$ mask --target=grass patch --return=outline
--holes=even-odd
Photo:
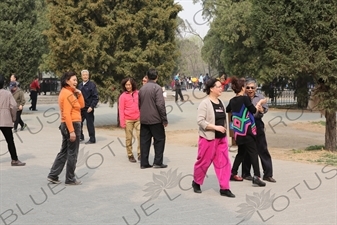
[[[315,161],[317,162],[324,163],[324,164],[333,166],[337,166],[337,154],[335,153],[325,153],[317,160]]]
[[[324,121],[315,121],[310,123],[315,124],[317,124],[322,126],[326,126],[326,122]]]
[[[311,146],[307,146],[309,147],[305,148],[306,151],[319,150],[320,150],[324,149],[324,145],[313,145]]]
[[[303,153],[304,151],[305,150],[297,149],[292,149],[292,152],[295,154]]]

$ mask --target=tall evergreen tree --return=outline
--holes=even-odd
[[[203,58],[211,67],[216,69],[219,72],[225,71],[225,69],[221,59],[222,52],[224,51],[224,42],[220,39],[220,35],[213,29],[212,28],[207,34],[204,39],[204,45],[202,49],[201,54]]]
[[[337,10],[337,1],[312,1],[298,0],[294,1],[248,0],[237,1],[227,0],[217,0],[227,7],[217,7],[214,21],[218,24],[215,28],[225,43],[223,63],[234,73],[242,75],[250,71],[258,77],[268,81],[281,77],[294,78],[297,82],[298,91],[304,93],[299,98],[302,106],[307,104],[308,97],[307,81],[311,79],[316,80],[318,87],[315,92],[322,100],[319,107],[325,109],[326,122],[325,149],[336,151],[336,125],[337,95],[337,34],[337,18],[335,14]]]
[[[49,18],[51,25],[50,29],[45,32],[48,37],[50,46],[50,52],[48,61],[51,69],[59,74],[70,69],[78,72],[84,69],[88,69],[93,80],[97,83],[101,98],[114,103],[119,93],[119,83],[125,77],[130,76],[140,81],[150,67],[158,68],[160,83],[171,75],[174,68],[177,51],[175,40],[175,34],[177,26],[176,17],[182,6],[174,3],[174,0],[140,0],[120,1],[98,0],[46,0],[49,4]]]
[[[311,77],[317,81],[318,87],[315,92],[322,100],[319,106],[325,109],[326,124],[325,143],[325,148],[332,151],[336,151],[336,125],[337,95],[337,21],[336,13],[337,9],[337,2],[325,0],[319,1],[309,1],[301,0],[291,1],[285,0],[281,1],[259,0],[253,0],[252,14],[252,18],[254,26],[254,39],[261,42],[266,46],[264,59],[268,58],[272,60],[274,67],[274,71],[278,69],[280,73],[293,74],[300,79]]]
[[[38,72],[38,68],[41,61],[41,56],[46,50],[46,43],[42,33],[42,29],[39,18],[44,10],[43,0],[4,0],[0,2],[0,71],[9,79],[10,75],[13,73],[17,74],[20,78],[21,87],[25,88]]]

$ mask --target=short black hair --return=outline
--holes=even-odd
[[[158,73],[156,69],[154,68],[152,68],[147,71],[147,75],[149,80],[156,80],[158,76]]]
[[[4,86],[4,76],[0,74],[0,88],[1,90]]]
[[[207,95],[211,94],[210,93],[210,89],[215,86],[215,83],[220,80],[216,79],[217,78],[211,78],[205,83],[205,87],[203,91],[206,92]]]
[[[76,73],[73,71],[68,71],[70,72],[66,72],[62,75],[61,80],[61,87],[65,87],[70,85],[67,84],[68,79],[69,81],[72,76],[76,76]]]
[[[126,90],[125,85],[129,80],[132,86],[132,91],[134,91],[138,88],[137,87],[136,83],[133,78],[129,77],[128,78],[124,78],[121,82],[121,85],[124,93]]]

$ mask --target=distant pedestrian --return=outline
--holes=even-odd
[[[14,123],[14,125],[13,132],[17,132],[17,128],[19,123],[21,127],[21,129],[19,130],[23,131],[27,126],[22,120],[21,116],[23,109],[23,105],[24,107],[26,100],[25,102],[24,92],[18,87],[17,86],[17,82],[13,81],[11,81],[10,84],[10,90],[17,104],[17,108],[16,119]]]
[[[81,109],[85,105],[83,96],[80,90],[76,89],[77,83],[77,78],[75,72],[65,72],[61,78],[61,84],[62,88],[59,95],[58,101],[61,114],[61,124],[59,127],[62,137],[62,144],[60,152],[58,153],[47,178],[47,180],[53,183],[58,184],[62,182],[58,179],[66,163],[66,172],[65,185],[79,185],[83,183],[76,179],[75,172],[79,148],[80,137],[81,133]]]
[[[184,101],[184,98],[182,94],[181,85],[182,87],[181,82],[180,75],[179,73],[174,77],[175,83],[175,102],[179,101],[178,100],[178,96],[180,97],[181,101]]]
[[[4,85],[4,78],[1,74],[0,77],[0,129],[4,136],[7,143],[8,150],[10,154],[12,160],[11,162],[11,166],[24,166],[27,164],[22,162],[18,159],[18,158],[14,141],[13,132],[12,134],[13,123],[14,123],[16,119],[17,109],[17,104],[12,94],[7,90],[3,89]]]
[[[119,98],[118,105],[120,122],[120,126],[125,129],[126,141],[125,139],[126,144],[126,148],[129,161],[133,163],[137,162],[133,155],[132,148],[133,138],[134,136],[138,143],[137,150],[138,159],[140,162],[140,115],[138,101],[138,91],[136,86],[136,82],[131,78],[126,78],[122,80],[121,84],[123,91]],[[136,136],[133,135],[134,129],[136,132]]]
[[[148,78],[146,74],[142,79],[142,85],[144,85],[148,82]]]
[[[205,84],[205,91],[208,96],[198,105],[198,111],[197,122],[199,126],[199,132],[198,151],[197,160],[194,166],[194,172],[192,186],[195,193],[201,193],[200,185],[202,185],[208,169],[213,162],[213,164],[220,188],[220,195],[230,197],[236,197],[230,190],[230,186],[229,182],[231,173],[231,165],[228,150],[228,142],[227,137],[225,105],[219,98],[222,92],[222,85],[217,79],[211,78]]]
[[[199,90],[200,92],[203,87],[203,83],[204,77],[201,73],[198,80]]]
[[[17,75],[16,74],[12,74],[10,78],[10,82],[14,81],[15,82],[17,83],[17,87],[19,87],[19,84],[18,79],[19,79]]]
[[[153,165],[154,168],[165,168],[168,166],[163,163],[163,156],[165,145],[165,141],[166,137],[165,132],[165,128],[168,123],[165,104],[165,100],[163,96],[163,92],[161,87],[156,83],[158,76],[156,69],[150,69],[147,73],[148,79],[148,83],[142,87],[139,91],[139,98],[140,120],[141,125],[140,130],[140,139],[141,161],[140,165],[141,169],[149,168],[153,166],[149,164],[149,153],[151,144],[152,136],[154,139],[154,147],[155,153]]]
[[[30,87],[30,92],[31,104],[31,108],[30,106],[29,110],[36,111],[37,111],[36,107],[37,103],[37,100],[38,94],[40,90],[39,78],[38,77],[34,77],[36,78],[31,82]]]
[[[94,82],[90,81],[89,71],[87,70],[82,70],[81,73],[82,81],[79,85],[79,89],[80,89],[83,95],[85,102],[85,107],[81,109],[82,122],[81,125],[81,136],[80,140],[83,141],[84,139],[83,128],[83,124],[84,120],[86,120],[87,130],[88,128],[89,140],[84,144],[92,144],[96,143],[95,131],[94,120],[94,110],[96,107],[98,103],[99,99],[97,90],[96,86]]]
[[[204,83],[205,85],[206,83],[210,78],[209,74],[207,72],[203,79]]]

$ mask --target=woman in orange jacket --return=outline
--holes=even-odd
[[[75,174],[81,131],[81,110],[84,106],[84,99],[80,90],[77,89],[77,78],[75,72],[66,72],[61,78],[61,84],[62,88],[60,92],[58,101],[61,114],[61,124],[59,128],[61,132],[62,138],[62,144],[61,149],[57,156],[51,169],[47,179],[52,183],[56,184],[61,183],[58,177],[62,171],[66,163],[66,174],[65,185],[78,185],[82,182],[76,179]]]

